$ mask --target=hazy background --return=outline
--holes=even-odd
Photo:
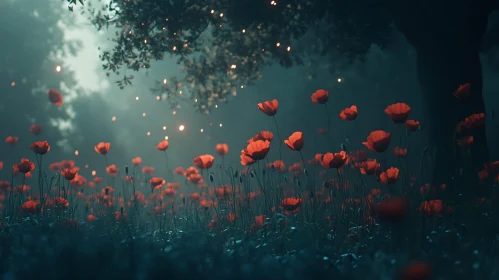
[[[355,64],[344,71],[332,73],[315,64],[287,70],[277,66],[266,70],[262,81],[254,86],[239,90],[238,96],[227,104],[223,104],[210,116],[199,115],[186,103],[174,114],[166,102],[160,101],[149,91],[155,80],[182,75],[177,64],[168,58],[156,64],[147,72],[134,73],[130,71],[121,74],[135,75],[134,85],[121,90],[114,84],[115,77],[107,77],[101,67],[98,48],[105,49],[111,45],[105,32],[97,32],[79,12],[70,13],[60,0],[29,1],[25,0],[2,0],[0,4],[0,33],[4,41],[0,45],[0,139],[0,160],[6,165],[0,173],[0,180],[9,177],[10,166],[24,157],[35,159],[28,146],[35,140],[48,140],[53,149],[43,159],[49,163],[72,158],[82,169],[82,174],[89,179],[91,170],[96,170],[98,175],[104,175],[105,159],[93,151],[93,146],[102,141],[111,142],[111,151],[108,157],[110,163],[116,163],[121,170],[136,156],[142,157],[145,165],[164,167],[164,155],[155,149],[155,145],[168,135],[170,144],[168,151],[171,167],[192,165],[192,157],[206,153],[216,154],[214,148],[217,143],[228,143],[230,151],[226,161],[238,166],[240,150],[246,146],[246,140],[261,130],[272,130],[276,136],[274,122],[256,108],[258,102],[276,98],[281,102],[277,118],[282,138],[297,130],[304,131],[305,143],[304,153],[308,159],[317,152],[338,151],[345,138],[349,138],[352,150],[358,149],[371,130],[382,129],[393,132],[397,130],[383,111],[387,105],[397,102],[406,102],[413,108],[411,118],[422,121],[422,132],[412,136],[410,143],[424,145],[425,121],[415,67],[415,53],[402,38],[387,50],[382,51],[374,46],[365,64]],[[484,93],[489,111],[498,106],[499,100],[495,95],[499,88],[498,73],[490,72],[484,56]],[[325,107],[310,102],[310,95],[321,87],[331,92],[328,107],[331,120],[331,138],[318,135],[316,129],[326,126]],[[344,122],[338,118],[338,112],[354,104],[359,107],[359,118],[354,122]],[[64,106],[57,107],[48,101],[47,90],[56,87],[64,96]],[[489,121],[489,140],[493,157],[499,153],[496,147],[496,124]],[[283,157],[288,165],[299,160],[299,155],[283,147]],[[32,123],[43,125],[45,130],[39,137],[28,132]],[[3,141],[8,135],[19,136],[19,144],[12,148]],[[270,159],[278,158],[277,138]],[[180,124],[187,128],[182,132],[178,130]],[[61,66],[61,72],[56,71],[56,66]]]

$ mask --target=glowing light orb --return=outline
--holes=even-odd
[[[77,150],[76,149],[74,153],[76,157],[77,156],[79,155],[79,151]]]
[[[166,130],[166,126],[163,126],[163,130]]]
[[[113,116],[112,119],[112,121],[116,121],[116,116]]]
[[[139,100],[139,96],[138,95],[135,99],[138,101]]]
[[[342,78],[338,78],[337,80],[339,84],[340,83],[342,82]]]
[[[95,176],[96,175],[96,171],[94,169],[91,174],[93,175],[91,176]]]
[[[56,66],[56,72],[60,72],[62,70],[61,66]]]
[[[180,125],[179,127],[179,131],[184,131],[185,127],[184,125]]]
[[[219,126],[222,127],[222,123],[220,123]]]
[[[15,81],[11,82],[11,86],[13,87],[17,84],[14,82]]]
[[[203,131],[204,133],[204,129],[200,129],[201,134]]]
[[[142,116],[145,117],[146,115],[145,111],[143,114],[142,112]]]
[[[151,134],[151,132],[147,132],[147,136],[150,136]]]

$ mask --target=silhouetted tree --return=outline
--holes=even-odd
[[[91,9],[93,22],[99,29],[110,26],[117,28],[114,47],[111,51],[104,51],[101,56],[105,70],[122,75],[128,69],[149,68],[152,61],[161,60],[166,53],[175,56],[185,71],[185,79],[173,78],[159,82],[154,92],[176,107],[180,99],[189,98],[199,111],[207,114],[216,103],[224,102],[240,88],[252,83],[261,77],[261,71],[265,66],[276,62],[287,68],[299,64],[314,54],[324,56],[339,53],[352,60],[363,58],[373,44],[384,46],[390,43],[395,30],[401,32],[416,50],[418,77],[428,107],[427,112],[432,122],[427,124],[435,151],[435,165],[439,168],[434,179],[435,183],[448,182],[455,173],[460,154],[456,153],[455,130],[456,123],[471,114],[484,112],[484,102],[482,96],[482,77],[479,53],[487,25],[488,14],[499,7],[498,0],[412,1],[398,1],[390,0],[372,1],[358,0],[354,1],[246,0],[117,0],[99,10]],[[485,139],[485,130],[476,134],[473,149],[474,172],[488,159],[488,151]],[[454,97],[452,93],[463,83],[471,83],[471,98],[463,102]],[[118,83],[121,88],[130,84],[133,77],[125,75]],[[68,0],[71,6],[76,4],[76,0]]]
[[[0,30],[2,37],[6,38],[0,47],[0,59],[2,66],[0,70],[0,89],[2,96],[0,115],[2,121],[1,142],[0,149],[3,161],[7,160],[6,156],[14,156],[4,140],[7,135],[20,136],[19,144],[22,148],[18,149],[15,156],[19,158],[21,150],[24,156],[30,155],[29,146],[34,140],[46,140],[55,147],[57,141],[61,140],[62,134],[57,124],[70,118],[66,107],[57,107],[49,102],[48,95],[48,89],[53,88],[65,93],[60,87],[61,83],[65,84],[68,90],[73,89],[74,80],[71,72],[64,68],[63,62],[58,60],[56,53],[63,53],[64,43],[62,30],[57,26],[60,16],[58,9],[49,3],[22,1],[1,1],[0,6],[2,13],[0,20]],[[41,135],[36,137],[29,132],[31,124],[43,125],[43,131]],[[60,72],[55,71],[58,64],[63,67]],[[68,45],[70,50],[74,46]]]
[[[114,142],[113,135],[106,134],[108,125],[98,118],[103,115],[91,110],[98,106],[88,106],[93,102],[101,106],[103,102],[96,98],[81,98],[81,89],[77,88],[73,73],[60,59],[69,53],[77,54],[78,42],[64,40],[63,31],[57,23],[69,17],[56,3],[24,0],[16,1],[0,1],[0,9],[2,13],[0,20],[0,33],[5,40],[0,47],[0,90],[1,94],[0,111],[0,121],[1,125],[0,136],[0,160],[6,164],[0,173],[7,174],[10,170],[10,165],[25,156],[34,161],[34,155],[28,146],[35,141],[48,141],[53,148],[44,158],[46,171],[49,163],[66,159],[78,160],[73,156],[57,146],[66,148],[70,146],[74,149],[80,149],[82,152],[77,163],[83,165],[97,161],[98,157],[93,150],[93,145],[100,141]],[[70,95],[73,100],[58,108],[48,100],[48,91],[51,87],[59,90],[67,102]],[[19,136],[19,144],[11,148],[5,142],[6,136]],[[29,132],[32,124],[43,125],[43,132],[37,136]],[[62,67],[60,72],[56,71],[57,65]],[[94,137],[97,132],[101,132],[98,137]],[[101,108],[99,112],[107,112]],[[117,146],[112,150],[119,150]]]

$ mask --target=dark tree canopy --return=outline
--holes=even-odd
[[[447,10],[451,11],[460,4],[434,6],[428,1],[419,1],[402,4],[394,0],[374,1],[361,0],[357,1],[247,0],[114,0],[108,5],[94,9],[89,7],[93,24],[99,29],[113,27],[117,28],[113,49],[102,52],[103,69],[124,77],[116,82],[122,88],[130,84],[133,76],[123,75],[128,68],[138,72],[141,68],[149,68],[152,62],[163,59],[165,53],[175,57],[185,73],[184,77],[170,77],[158,82],[153,92],[169,102],[175,108],[180,100],[192,101],[197,110],[207,114],[217,103],[226,102],[231,95],[236,95],[238,89],[251,84],[261,78],[262,69],[269,64],[278,63],[286,68],[298,65],[315,56],[326,56],[337,53],[351,60],[362,59],[374,43],[382,47],[389,43],[396,28],[411,35],[409,41],[423,28],[431,28],[436,22],[420,23],[416,33],[412,30],[411,21],[416,19],[423,22],[432,10],[443,13]],[[479,2],[491,10],[493,1],[484,0]],[[69,0],[71,11],[77,1]]]

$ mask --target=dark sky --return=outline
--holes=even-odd
[[[310,158],[317,152],[338,151],[345,138],[350,140],[352,150],[358,149],[371,130],[382,129],[395,133],[402,133],[389,119],[383,111],[387,105],[397,102],[406,102],[414,109],[410,117],[421,121],[423,130],[409,141],[416,146],[424,145],[425,120],[415,68],[415,53],[402,38],[393,46],[383,52],[374,46],[365,64],[355,64],[336,73],[329,72],[321,65],[310,65],[287,70],[277,66],[265,70],[263,80],[256,85],[241,89],[229,104],[222,104],[209,116],[197,114],[186,103],[174,114],[165,102],[159,101],[149,90],[155,80],[182,75],[177,64],[169,58],[157,63],[146,73],[123,73],[135,75],[134,85],[121,91],[114,83],[114,77],[108,78],[100,67],[98,47],[105,49],[110,47],[106,32],[99,33],[77,12],[72,14],[57,0],[50,0],[52,6],[39,3],[25,5],[27,0],[0,3],[2,14],[10,15],[0,19],[1,38],[10,38],[0,45],[1,69],[0,137],[4,139],[11,134],[21,139],[17,147],[9,147],[4,141],[0,148],[0,159],[7,167],[22,157],[35,158],[27,146],[36,140],[48,140],[53,148],[46,156],[46,163],[72,158],[82,168],[88,163],[88,169],[81,172],[90,179],[90,170],[97,170],[97,175],[104,175],[104,158],[93,151],[93,146],[102,140],[112,142],[108,160],[122,168],[137,156],[143,157],[145,164],[161,168],[164,164],[164,156],[153,147],[167,135],[171,144],[168,153],[171,166],[190,166],[194,156],[207,153],[215,154],[214,146],[218,143],[228,143],[230,151],[226,161],[239,167],[239,155],[247,140],[261,130],[276,131],[273,121],[257,109],[258,102],[276,98],[281,102],[277,118],[281,136],[286,137],[298,130],[304,133],[305,141],[304,156]],[[484,93],[488,108],[497,107],[499,98],[495,97],[499,87],[498,74],[489,71],[484,56]],[[317,129],[326,126],[325,107],[310,102],[310,95],[320,87],[330,92],[328,110],[331,120],[331,138],[317,135]],[[352,124],[338,119],[338,112],[354,103],[359,109],[359,118]],[[58,88],[65,97],[65,105],[58,108],[49,103],[47,94],[48,88]],[[283,157],[288,165],[299,160],[299,156],[283,146]],[[46,130],[37,138],[28,131],[32,123],[42,124]],[[494,135],[497,125],[492,122],[489,127],[490,144],[498,140]],[[277,137],[270,158],[278,159]],[[491,144],[491,153],[496,156],[499,151]],[[3,179],[8,173],[5,168],[0,174]],[[178,131],[178,125],[185,125],[185,131]],[[62,67],[61,73],[56,71],[57,64]],[[29,76],[28,82],[21,81]],[[16,87],[10,84],[16,80]],[[74,150],[80,151],[75,157]]]

